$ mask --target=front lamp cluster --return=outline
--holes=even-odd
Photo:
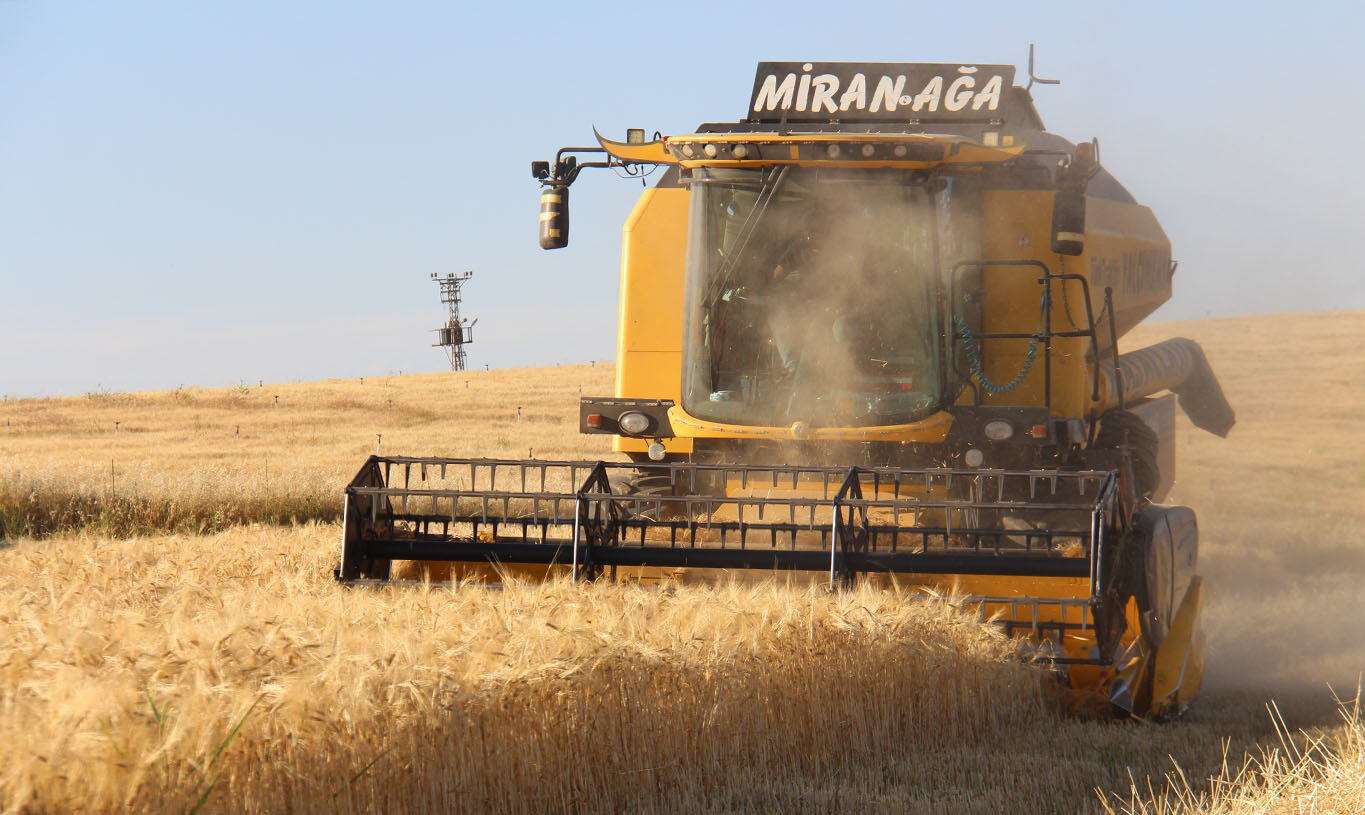
[[[639,436],[647,432],[651,424],[649,417],[643,413],[636,411],[629,411],[621,414],[618,418],[618,424],[622,432],[631,435]]]
[[[984,436],[990,441],[996,442],[1005,441],[1011,438],[1014,434],[1014,428],[1010,422],[1002,420],[993,420],[986,423],[983,429]]]

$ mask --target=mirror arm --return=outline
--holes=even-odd
[[[558,182],[564,186],[567,186],[573,183],[577,178],[579,173],[586,168],[607,168],[616,165],[611,159],[605,162],[585,162],[576,164],[564,178]]]

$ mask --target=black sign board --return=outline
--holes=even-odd
[[[898,121],[917,120],[976,121],[987,119],[1004,119],[1015,69],[1010,65],[974,65],[907,63],[760,62],[758,66],[746,119],[758,121]]]

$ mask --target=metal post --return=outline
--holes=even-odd
[[[1052,364],[1051,354],[1052,344],[1051,311],[1052,313],[1051,286],[1052,273],[1049,268],[1044,275],[1044,307],[1043,311],[1044,327],[1044,398],[1045,406],[1051,408]],[[1060,285],[1065,286],[1065,281]]]
[[[1112,287],[1105,286],[1105,309],[1109,316],[1111,347],[1111,352],[1114,374],[1114,380],[1118,406],[1121,410],[1126,409],[1123,380],[1117,345],[1116,321],[1113,309],[1112,294]],[[1098,370],[1098,356],[1096,357],[1096,365]]]
[[[580,532],[580,513],[583,501],[582,497],[578,496],[575,501],[575,511],[572,543],[573,561],[571,582],[576,584],[578,576],[579,569],[578,565],[579,561],[578,553]]]
[[[1094,567],[1093,571],[1091,595],[1094,602],[1099,602],[1102,590],[1100,584],[1103,572],[1103,549],[1101,544],[1106,522],[1105,511],[1102,506],[1096,513],[1096,529],[1092,545]]]
[[[348,546],[348,533],[350,529],[350,520],[349,522],[351,498],[349,494],[343,496],[343,518],[341,540],[341,556],[335,573],[338,580],[349,580],[352,576],[348,567],[348,560],[351,553]]]
[[[840,511],[837,497],[834,504],[834,518],[832,523],[831,538],[830,575],[829,591],[833,592],[835,588],[836,560],[839,522],[840,520],[839,513]]]

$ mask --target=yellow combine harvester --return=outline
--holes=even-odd
[[[1120,355],[1117,340],[1169,298],[1173,273],[1169,243],[1157,220],[1100,165],[1097,142],[1073,143],[1045,131],[1027,88],[1015,86],[1010,65],[760,63],[745,119],[646,141],[642,130],[589,148],[566,148],[531,169],[542,185],[540,243],[549,250],[568,244],[568,188],[587,167],[661,176],[642,194],[624,229],[616,394],[581,400],[582,432],[613,434],[623,462],[508,461],[372,457],[348,488],[340,581],[388,580],[393,560],[449,563],[452,576],[567,573],[635,580],[733,578],[741,569],[813,575],[834,587],[866,579],[959,594],[1014,635],[1029,638],[1078,691],[1100,695],[1130,714],[1160,718],[1180,714],[1199,688],[1204,654],[1198,625],[1205,587],[1195,571],[1197,528],[1192,510],[1160,505],[1172,482],[1175,401],[1200,428],[1225,436],[1234,415],[1197,344],[1179,339]]]

